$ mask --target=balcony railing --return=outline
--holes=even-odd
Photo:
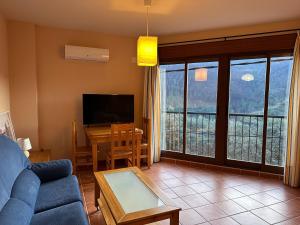
[[[264,120],[263,115],[245,114],[229,114],[228,128],[227,147],[228,150],[227,157],[229,159],[261,163],[262,159],[263,129],[263,124]],[[210,157],[215,157],[215,141],[216,113],[209,113],[187,112],[186,131],[186,154]],[[266,150],[266,164],[270,165],[281,166],[283,165],[285,149],[286,131],[286,125],[287,119],[283,116],[269,116],[268,119],[267,133]],[[161,149],[169,151],[179,152],[183,152],[183,112],[163,111],[161,114]]]

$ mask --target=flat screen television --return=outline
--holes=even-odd
[[[83,124],[86,125],[106,124],[117,123],[127,123],[134,122],[134,95],[121,95],[99,94],[83,94],[82,100],[83,104]]]

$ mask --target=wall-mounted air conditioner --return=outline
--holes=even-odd
[[[108,62],[109,58],[109,49],[103,49],[97,48],[85,47],[77,46],[65,45],[65,59],[80,60],[94,61],[101,62]]]

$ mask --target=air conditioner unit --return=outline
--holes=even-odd
[[[80,60],[94,61],[101,62],[108,62],[109,58],[109,49],[103,49],[97,48],[85,47],[77,46],[65,45],[65,59]]]

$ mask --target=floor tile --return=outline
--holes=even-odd
[[[297,218],[293,218],[282,222],[275,224],[278,225],[299,225],[300,223],[300,217],[295,217]]]
[[[275,204],[281,202],[281,201],[271,196],[264,192],[260,193],[259,193],[252,195],[249,196],[249,197],[267,206],[270,205]]]
[[[175,198],[171,200],[175,203],[176,206],[181,208],[183,210],[191,208],[192,207],[180,198]]]
[[[233,188],[225,188],[223,191],[224,195],[229,199],[232,199],[242,197],[246,195],[242,193]]]
[[[252,210],[254,209],[263,207],[264,205],[257,201],[249,197],[245,196],[246,197],[236,198],[238,199],[233,199],[233,201],[234,201],[238,204],[244,208],[248,210]]]
[[[213,190],[212,188],[205,184],[206,183],[200,182],[202,183],[198,183],[189,185],[187,186],[191,188],[198,193],[208,192]]]
[[[180,223],[182,225],[193,225],[200,224],[206,222],[204,218],[198,214],[195,210],[191,209],[186,210],[180,211],[180,219],[179,217]]]
[[[221,209],[228,215],[232,215],[237,214],[243,212],[247,211],[244,208],[233,201],[231,200],[227,200],[229,201],[225,201],[221,202],[215,204]]]
[[[296,198],[297,196],[293,194],[291,194],[287,192],[283,189],[274,189],[276,190],[272,190],[265,192],[269,195],[273,197],[282,201],[285,201]]]
[[[227,218],[217,219],[219,220],[210,221],[210,224],[213,225],[239,225],[239,223],[238,223],[231,218],[229,217],[225,217]]]
[[[290,218],[295,217],[296,217],[300,216],[300,205],[295,205],[290,203],[292,202],[288,201],[287,202],[283,202],[268,206],[270,208],[285,216]]]
[[[153,182],[155,183],[155,184],[159,186],[159,188],[163,190],[169,188],[163,181],[159,180]]]
[[[161,173],[161,175],[160,173],[158,177],[163,181],[168,180],[166,179],[170,179],[177,178],[175,176],[169,173]]]
[[[193,184],[200,183],[200,179],[195,178],[197,177],[189,176],[182,176],[184,177],[180,177],[180,180],[186,184],[189,185],[189,184]]]
[[[259,190],[258,190],[254,188],[249,185],[242,185],[238,186],[235,186],[234,189],[235,189],[242,193],[246,195],[249,195],[259,193]]]
[[[197,207],[209,204],[211,203],[199,194],[194,194],[196,195],[191,195],[183,197],[181,198],[191,207]]]
[[[208,221],[214,220],[228,216],[222,210],[215,205],[211,204],[212,205],[208,205],[200,207],[195,208],[196,211],[203,217]]]
[[[212,203],[221,202],[229,199],[223,194],[224,193],[217,191],[219,190],[215,190],[213,191],[207,192],[200,194],[210,202]]]
[[[168,188],[168,189],[161,190],[166,194],[166,196],[172,199],[177,198],[179,197],[174,193],[174,191]]]
[[[241,213],[230,217],[232,218],[237,222],[242,225],[267,225],[269,224],[253,214],[249,212],[243,212],[245,213]]]
[[[287,219],[286,217],[273,210],[272,209],[267,207],[262,207],[264,208],[255,209],[257,210],[252,210],[251,212],[265,221],[271,224],[273,224],[281,222]]]
[[[173,179],[168,179],[163,181],[167,186],[171,188],[174,187],[185,185],[182,181],[177,178],[171,178]]]
[[[181,186],[173,188],[172,189],[178,196],[183,197],[189,195],[196,194],[196,192],[192,189],[187,186]]]

